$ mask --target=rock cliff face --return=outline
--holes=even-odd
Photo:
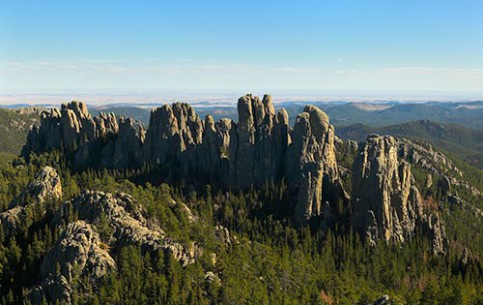
[[[371,243],[381,239],[387,242],[398,243],[403,243],[414,236],[418,227],[423,228],[430,236],[434,242],[433,252],[437,253],[444,252],[443,241],[445,239],[444,230],[440,230],[440,223],[434,215],[424,215],[423,210],[422,200],[413,178],[410,164],[401,157],[401,151],[405,146],[396,139],[390,136],[383,136],[371,135],[361,148],[353,166],[353,226],[366,236]]]
[[[119,121],[119,132],[115,141],[114,142],[111,163],[107,163],[115,168],[122,168],[137,167],[143,164],[143,156],[142,147],[144,143],[146,135],[146,131],[144,127],[141,123],[130,118],[121,117]]]
[[[247,95],[240,98],[238,102],[238,107],[239,121],[237,127],[237,138],[232,145],[239,149],[230,151],[229,158],[235,162],[231,167],[230,179],[232,188],[244,189],[254,185],[259,185],[264,182],[271,179],[276,180],[281,173],[283,162],[283,155],[276,154],[283,151],[287,149],[281,145],[281,139],[275,135],[275,126],[280,127],[284,122],[278,122],[275,114],[275,110],[270,96],[265,95],[262,100],[251,95]],[[281,151],[276,151],[277,146],[281,148]]]
[[[416,221],[423,219],[422,205],[418,190],[413,184],[409,163],[398,159],[398,146],[394,138],[388,137],[370,136],[364,144],[354,164],[353,172],[354,204],[354,223],[355,227],[366,232],[369,238],[375,240],[382,238],[387,241],[403,242],[414,233]]]
[[[80,167],[96,165],[106,167],[138,166],[141,162],[139,149],[144,139],[144,129],[141,124],[129,119],[120,118],[119,122],[113,113],[106,114],[102,113],[96,117],[92,117],[83,102],[74,101],[68,104],[63,104],[60,109],[53,108],[49,111],[44,111],[41,115],[41,123],[39,127],[33,126],[28,134],[26,143],[22,151],[22,155],[27,156],[32,152],[36,153],[58,149],[62,149],[73,156],[75,166]],[[122,156],[118,151],[124,149]]]
[[[146,134],[146,141],[144,147],[144,162],[161,165],[164,166],[167,172],[167,178],[175,181],[187,179],[198,176],[200,164],[199,160],[200,156],[200,148],[202,141],[204,126],[203,122],[195,112],[191,106],[185,103],[176,103],[171,106],[168,105],[155,109],[151,112],[150,124]]]
[[[321,215],[323,199],[329,200],[327,189],[334,189],[338,181],[338,173],[337,162],[335,157],[334,130],[333,126],[329,124],[329,119],[327,115],[319,109],[313,106],[306,106],[303,113],[297,116],[293,132],[293,142],[289,149],[286,160],[287,172],[287,178],[291,191],[297,194],[295,213],[296,221],[303,222],[308,220],[313,216]]]
[[[239,120],[238,124],[228,119],[222,119],[216,123],[209,114],[203,122],[190,105],[180,103],[176,103],[171,106],[167,105],[153,110],[144,147],[145,162],[164,165],[169,164],[176,165],[170,167],[170,175],[173,179],[194,180],[205,183],[214,183],[230,189],[245,189],[253,185],[260,184],[271,179],[275,180],[282,177],[285,152],[289,143],[289,136],[288,117],[283,110],[276,116],[271,97],[267,95],[261,100],[251,95],[247,95],[240,98],[238,102]]]

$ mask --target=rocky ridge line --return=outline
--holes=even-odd
[[[423,213],[419,191],[413,180],[410,163],[416,163],[424,167],[434,167],[431,162],[440,162],[444,156],[428,159],[424,151],[411,142],[390,137],[371,136],[359,147],[355,146],[359,151],[353,166],[353,193],[348,195],[343,185],[336,157],[336,145],[340,145],[327,115],[315,106],[307,106],[297,117],[293,128],[288,125],[288,113],[283,108],[276,112],[271,97],[266,94],[262,99],[249,94],[238,99],[239,122],[228,119],[222,119],[216,122],[209,114],[203,121],[187,103],[175,103],[152,110],[148,130],[144,129],[140,123],[130,119],[122,118],[118,121],[113,114],[91,118],[84,103],[74,102],[62,106],[60,112],[54,109],[42,115],[42,125],[31,130],[22,154],[28,158],[29,153],[62,149],[72,156],[74,166],[81,167],[85,165],[114,168],[139,167],[146,163],[158,165],[165,181],[190,183],[200,186],[208,184],[231,190],[242,190],[268,182],[286,179],[293,206],[293,219],[299,224],[306,224],[311,219],[321,216],[325,224],[333,223],[332,215],[340,200],[346,206],[351,204],[354,227],[374,242],[381,239],[387,242],[402,243],[414,236],[416,229],[422,226],[433,232],[437,222],[427,220],[431,217]],[[428,234],[445,241],[443,229],[440,234]],[[445,166],[449,168],[454,166],[448,161]]]
[[[299,116],[293,129],[288,125],[289,119],[286,111],[282,108],[276,113],[271,96],[265,95],[262,99],[249,94],[240,98],[238,102],[239,122],[223,119],[216,122],[208,115],[203,121],[189,104],[181,103],[163,106],[152,111],[148,130],[140,123],[128,118],[117,119],[114,114],[102,114],[96,118],[90,115],[85,104],[77,101],[62,105],[61,110],[55,109],[42,113],[40,127],[33,127],[28,136],[27,142],[23,149],[23,154],[26,158],[32,152],[41,152],[61,149],[71,155],[75,167],[92,166],[113,168],[140,167],[145,163],[158,164],[165,169],[164,178],[168,181],[184,181],[201,185],[209,183],[228,189],[241,190],[270,181],[278,181],[286,177],[295,202],[297,222],[304,223],[312,217],[321,215],[323,200],[332,202],[334,194],[342,193],[343,187],[339,180],[334,141],[334,129],[325,113],[314,106],[307,106]]]

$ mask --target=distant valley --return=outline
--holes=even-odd
[[[428,120],[419,120],[400,124],[377,127],[363,124],[355,124],[348,126],[338,127],[335,132],[340,138],[345,140],[350,139],[360,142],[366,139],[369,134],[385,134],[412,139],[421,142],[427,142],[436,147],[464,159],[469,163],[483,169],[483,131],[464,127],[458,124],[444,124]]]
[[[360,102],[303,102],[298,101],[294,102],[287,102],[275,103],[276,108],[286,108],[292,124],[294,122],[296,114],[300,113],[306,104],[311,104],[324,110],[330,116],[335,127],[346,126],[359,123],[371,126],[386,126],[420,120],[429,120],[446,124],[459,124],[467,128],[483,129],[483,101],[463,102],[447,102],[406,103],[398,102],[364,103]],[[111,111],[118,115],[126,115],[141,121],[146,125],[148,122],[150,109],[160,104],[127,104],[125,105],[108,105],[100,107],[90,107],[94,113]],[[202,119],[207,114],[211,114],[215,120],[223,118],[237,119],[236,105],[230,106],[213,106],[207,102],[194,104],[193,106]]]

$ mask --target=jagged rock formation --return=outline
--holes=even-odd
[[[151,116],[150,124],[147,132],[146,139],[145,159],[160,164],[164,164],[171,161],[180,161],[182,153],[201,143],[203,127],[203,123],[192,107],[184,103],[175,103],[173,106],[165,105],[152,111]]]
[[[89,281],[95,288],[98,280],[110,271],[116,269],[116,263],[110,254],[119,252],[122,247],[133,245],[139,248],[144,252],[154,255],[157,250],[173,256],[183,267],[193,263],[202,255],[202,250],[196,243],[192,242],[186,247],[170,239],[161,228],[147,220],[143,208],[130,196],[123,193],[113,194],[96,191],[83,191],[81,194],[64,203],[51,220],[53,225],[59,227],[66,226],[53,248],[45,255],[41,265],[41,283],[32,289],[31,298],[34,304],[40,304],[43,299],[55,302],[60,301],[70,305],[74,286],[78,286],[78,280],[86,275]]]
[[[387,242],[398,243],[403,243],[414,235],[418,226],[424,226],[434,242],[433,252],[437,253],[444,252],[443,241],[445,237],[439,221],[434,221],[435,216],[431,215],[427,216],[423,212],[422,200],[411,173],[409,163],[399,157],[401,146],[397,139],[390,136],[383,136],[371,135],[362,146],[353,166],[353,224],[355,228],[365,235],[372,242],[382,239]]]
[[[69,151],[74,151],[83,145],[96,139],[105,137],[110,134],[118,134],[118,124],[114,114],[102,114],[98,117],[93,118],[89,113],[85,104],[78,101],[74,101],[70,103],[62,105],[60,111],[54,107],[48,112],[41,113],[41,123],[40,127],[34,127],[29,134],[26,145],[24,149],[25,152],[38,152],[55,149],[63,148]]]
[[[412,164],[417,165],[437,177],[440,177],[439,183],[443,193],[447,196],[451,191],[451,186],[457,186],[462,187],[476,197],[481,197],[482,195],[480,191],[463,180],[463,173],[450,159],[440,152],[436,151],[429,145],[424,145],[418,144],[403,138],[398,138],[399,148],[399,156]]]
[[[0,224],[6,232],[14,232],[20,223],[26,220],[27,215],[26,210],[33,204],[41,204],[48,200],[57,200],[62,198],[62,187],[60,178],[56,170],[50,166],[46,166],[39,171],[35,177],[34,181],[30,182],[17,198],[16,198],[9,204],[8,209],[0,214]]]
[[[452,161],[443,154],[439,152],[433,150],[432,146],[424,146],[403,138],[398,138],[399,150],[400,156],[405,159],[409,162],[420,165],[423,168],[433,173],[441,175],[445,173],[450,172],[455,174],[459,176],[463,175],[460,169],[456,167]]]
[[[412,186],[410,166],[407,162],[398,160],[396,139],[390,137],[370,136],[362,148],[354,164],[353,172],[354,204],[354,227],[367,233],[371,239],[376,240],[380,237],[387,241],[402,242],[413,234],[417,219],[422,219],[422,206],[419,195],[418,190]]]
[[[123,167],[140,166],[142,162],[142,154],[139,150],[144,140],[144,127],[139,123],[131,119],[122,118],[118,121],[115,114],[111,113],[107,114],[103,113],[93,118],[88,111],[85,103],[74,101],[68,104],[62,104],[61,109],[53,108],[49,111],[42,112],[39,127],[33,126],[28,134],[26,143],[22,150],[22,155],[27,156],[32,152],[36,153],[60,149],[68,153],[72,153],[75,165],[79,167],[90,166],[115,167],[119,168]]]
[[[238,149],[230,151],[229,159],[234,161],[231,174],[232,188],[245,189],[252,185],[258,185],[270,179],[275,180],[281,169],[282,169],[283,155],[276,156],[277,153],[285,151],[287,147],[283,147],[280,139],[276,137],[274,131],[276,125],[285,124],[285,121],[277,122],[271,96],[265,95],[261,101],[257,96],[245,95],[238,100],[238,107],[239,121],[237,127],[238,139],[237,143]],[[276,151],[276,146],[280,147],[281,151]]]
[[[76,101],[42,114],[41,126],[32,128],[22,154],[28,158],[29,153],[61,149],[72,155],[74,167],[93,166],[116,168],[139,167],[144,163],[160,164],[164,178],[168,181],[183,181],[200,185],[208,183],[228,189],[241,190],[270,181],[278,181],[285,177],[290,185],[290,191],[295,203],[295,219],[300,223],[306,222],[313,216],[321,215],[321,205],[323,201],[333,202],[344,191],[339,181],[335,150],[334,129],[325,113],[313,106],[307,106],[297,120],[294,130],[289,127],[288,113],[283,108],[276,114],[271,96],[266,95],[261,99],[252,95],[245,95],[238,100],[239,123],[226,119],[215,122],[210,115],[202,121],[190,105],[183,103],[163,106],[152,111],[149,128],[145,131],[142,125],[134,120],[122,118],[118,121],[113,114],[103,114],[94,118],[88,113],[86,105]]]
[[[153,111],[151,115],[150,125],[148,129],[144,149],[145,162],[160,164],[173,164],[169,177],[202,181],[217,184],[226,188],[237,189],[244,189],[271,179],[279,179],[282,175],[285,152],[289,143],[289,136],[288,117],[284,109],[276,116],[271,97],[267,95],[262,100],[251,95],[247,95],[240,98],[238,103],[239,119],[238,124],[226,118],[216,122],[208,115],[203,122],[189,104],[176,103],[172,106],[166,105]]]
[[[31,152],[37,152],[60,148],[73,155],[74,166],[88,165],[113,168],[140,167],[143,163],[158,164],[161,178],[168,182],[195,184],[199,186],[209,184],[226,189],[242,190],[271,181],[285,180],[288,184],[289,196],[293,203],[293,219],[301,225],[320,215],[326,229],[334,224],[339,200],[347,207],[352,199],[343,187],[341,177],[348,177],[349,169],[345,168],[342,176],[336,158],[336,148],[343,144],[334,134],[334,128],[323,111],[313,106],[307,106],[297,117],[293,129],[288,125],[289,119],[286,111],[281,109],[276,113],[271,97],[267,94],[261,99],[250,94],[241,97],[238,101],[239,120],[220,119],[217,123],[209,114],[203,121],[189,104],[181,103],[163,106],[152,111],[148,130],[144,130],[141,124],[130,119],[121,118],[118,123],[114,115],[103,115],[92,119],[84,103],[74,102],[43,114],[41,128],[33,128],[23,152],[25,157]],[[435,174],[440,174],[441,167],[435,167],[435,162],[443,163],[445,168],[456,169],[449,159],[438,153],[406,140],[373,136],[359,147],[356,143],[349,143],[350,151],[359,149],[360,153],[353,167],[353,207],[355,227],[375,241],[380,238],[392,242],[403,242],[414,235],[416,226],[428,217],[422,213],[421,197],[410,172],[410,164],[417,164]]]
[[[445,254],[448,247],[448,241],[447,241],[444,227],[441,221],[436,215],[430,214],[425,220],[424,224],[426,233],[432,242],[432,248],[433,254]]]
[[[155,251],[162,250],[173,255],[183,266],[193,263],[202,253],[200,248],[194,243],[188,247],[184,247],[170,239],[161,228],[149,222],[144,215],[146,213],[138,203],[130,196],[124,193],[112,194],[99,191],[83,191],[80,195],[65,203],[55,216],[54,221],[54,225],[61,225],[68,222],[70,215],[76,215],[79,219],[98,226],[108,226],[110,232],[106,239],[109,247],[115,250],[128,245],[134,245],[146,252],[154,253]]]
[[[36,175],[34,181],[30,182],[20,195],[10,203],[9,208],[12,208],[16,206],[21,206],[26,204],[28,200],[35,202],[42,203],[46,200],[51,199],[62,199],[62,187],[60,178],[56,170],[49,166],[44,166]]]
[[[31,293],[32,302],[35,304],[41,304],[43,300],[49,300],[55,303],[57,301],[69,304],[72,302],[73,285],[79,285],[79,277],[88,275],[91,282],[95,284],[100,278],[112,270],[116,269],[115,261],[103,247],[98,234],[95,228],[83,221],[78,221],[70,223],[62,233],[52,249],[48,251],[43,260],[40,269],[41,284],[33,289]]]

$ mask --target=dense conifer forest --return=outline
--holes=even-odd
[[[194,240],[203,247],[203,255],[196,262],[184,267],[170,256],[158,250],[155,255],[133,246],[122,247],[112,254],[117,262],[117,270],[104,276],[95,287],[85,278],[74,279],[72,304],[370,304],[382,295],[389,295],[391,304],[483,304],[482,277],[481,217],[473,219],[470,214],[451,209],[444,198],[433,198],[443,202],[440,208],[446,211],[449,235],[452,240],[447,255],[431,255],[429,241],[419,235],[403,246],[380,243],[373,247],[366,245],[360,235],[353,232],[350,224],[342,221],[349,212],[346,207],[341,206],[337,216],[341,225],[334,230],[322,231],[316,221],[305,226],[295,226],[289,217],[290,205],[286,196],[286,185],[269,183],[247,192],[230,192],[214,189],[208,185],[197,190],[185,185],[160,184],[150,180],[155,169],[147,166],[139,170],[101,170],[88,169],[78,172],[72,171],[61,153],[55,152],[32,157],[28,165],[23,159],[17,158],[3,161],[0,170],[0,209],[4,210],[43,166],[52,164],[61,176],[64,202],[86,189],[100,190],[113,193],[126,192],[145,207],[148,214],[178,242],[187,243]],[[7,235],[0,225],[0,287],[2,304],[30,304],[29,289],[39,281],[38,272],[42,258],[54,244],[63,228],[54,226],[52,220],[61,203],[59,199],[42,204],[29,206],[27,216],[14,235]],[[100,221],[97,226],[102,241],[106,242],[112,232],[109,223]],[[190,221],[184,210],[170,205],[172,199],[186,204],[197,221]],[[217,225],[228,229],[229,235],[221,238],[216,232]],[[74,222],[77,215],[68,215]]]

